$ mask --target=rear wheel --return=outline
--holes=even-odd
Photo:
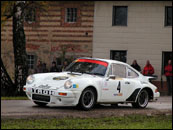
[[[79,104],[80,108],[82,108],[84,110],[88,110],[92,109],[96,102],[96,95],[94,89],[90,88],[88,88],[84,90],[81,95],[80,100],[78,106]]]
[[[45,103],[34,101],[35,104],[39,106],[46,106],[48,104],[46,103]]]
[[[139,93],[138,98],[136,103],[132,103],[132,106],[136,108],[145,108],[148,104],[149,100],[149,96],[147,91],[145,90],[143,90]]]

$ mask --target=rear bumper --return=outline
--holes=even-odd
[[[152,102],[156,102],[160,96],[160,93],[158,91],[156,94],[155,92],[153,99],[149,101]]]

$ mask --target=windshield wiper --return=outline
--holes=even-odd
[[[83,73],[77,72],[70,71],[70,72],[66,74],[77,75],[81,75]]]
[[[90,74],[96,75],[105,76],[103,74],[99,73],[98,73],[94,72],[96,73],[92,73]]]
[[[96,73],[86,72],[82,72],[84,73],[92,75],[96,75],[105,76],[103,74],[95,72]]]

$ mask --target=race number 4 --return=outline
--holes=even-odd
[[[119,92],[120,94],[121,88],[121,82],[119,81],[117,89]]]

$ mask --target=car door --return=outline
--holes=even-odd
[[[126,67],[126,79],[125,77],[122,85],[123,100],[124,101],[128,101],[128,100],[131,96],[135,90],[140,88],[140,81],[138,79],[139,75],[134,71],[130,68],[128,67]]]
[[[126,67],[124,65],[120,64],[118,64],[112,63],[110,66],[108,74],[104,81],[102,91],[102,101],[107,102],[119,102],[123,100],[123,89],[122,84],[124,84],[124,79],[126,76]],[[115,79],[111,78],[108,77],[111,75],[115,75],[116,78]]]

